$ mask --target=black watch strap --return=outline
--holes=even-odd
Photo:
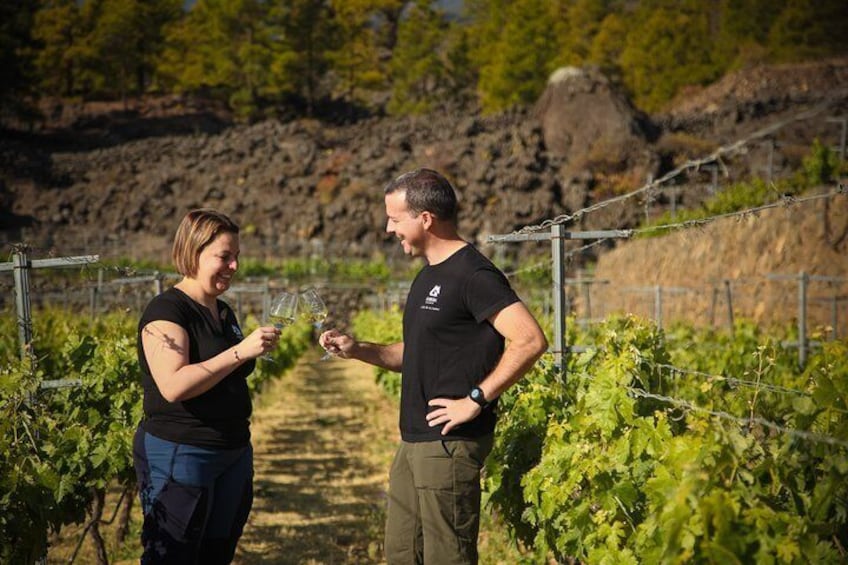
[[[483,391],[480,387],[476,386],[471,389],[469,393],[469,397],[475,402],[483,408],[485,408],[488,404],[488,402]]]

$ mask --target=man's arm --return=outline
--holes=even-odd
[[[345,359],[351,358],[392,371],[401,372],[403,354],[403,342],[388,344],[377,344],[366,342],[359,342],[349,335],[331,329],[323,333],[319,338],[319,344],[332,354]]]
[[[543,332],[535,319],[522,302],[516,302],[492,316],[489,320],[498,332],[506,338],[507,344],[504,353],[492,373],[483,380],[479,385],[488,401],[494,400],[524,376],[547,349],[548,344]]]
[[[507,341],[507,345],[501,358],[492,372],[478,385],[483,390],[486,401],[492,401],[523,377],[547,349],[547,340],[535,319],[522,302],[517,302],[508,306],[489,318],[490,322]],[[439,398],[430,400],[429,405],[442,407],[428,413],[427,417],[430,427],[445,424],[441,435],[447,434],[454,427],[477,417],[483,408],[467,396],[456,400]]]

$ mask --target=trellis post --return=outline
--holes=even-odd
[[[25,360],[29,355],[32,359],[31,352],[32,330],[31,307],[31,301],[29,293],[29,260],[25,250],[14,252],[12,264],[15,287],[18,336],[21,361]]]
[[[13,271],[15,285],[17,320],[21,359],[34,358],[31,345],[32,337],[32,323],[29,273],[30,269],[70,267],[99,262],[99,255],[80,256],[33,260],[29,260],[26,248],[20,247],[13,253],[12,262],[0,263],[0,272]]]
[[[733,307],[733,302],[731,282],[729,279],[724,279],[727,313],[729,330],[731,335],[734,335],[735,331],[735,325]]]
[[[802,270],[798,274],[794,275],[768,274],[767,278],[773,280],[798,280],[798,342],[784,343],[785,346],[798,347],[799,366],[803,369],[806,364],[808,353],[811,348],[820,345],[817,341],[808,339],[807,334],[808,296],[809,283],[813,281],[817,282],[838,283],[844,283],[846,279],[842,277],[812,275]]]
[[[798,332],[799,365],[802,369],[806,366],[808,344],[807,341],[807,297],[809,280],[809,276],[806,272],[802,271],[798,274],[799,286],[799,301]]]
[[[846,148],[848,145],[848,118],[844,117],[831,117],[826,119],[827,122],[832,123],[837,123],[841,125],[840,141],[838,147],[836,148],[840,161],[844,161],[846,158]]]
[[[565,370],[564,355],[569,351],[576,351],[576,348],[568,346],[566,338],[566,321],[565,317],[566,293],[565,260],[566,262],[565,240],[593,240],[613,238],[629,238],[632,234],[632,230],[607,230],[576,232],[566,231],[562,224],[553,224],[548,233],[542,232],[492,235],[487,238],[487,242],[492,243],[551,240],[552,266],[552,279],[553,286],[552,293],[554,312],[554,332],[551,352],[554,354],[554,364],[564,377]]]

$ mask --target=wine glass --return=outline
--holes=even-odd
[[[300,298],[303,302],[305,307],[304,315],[312,324],[319,331],[328,315],[328,308],[318,293],[314,288],[309,288],[300,293]],[[331,354],[327,351],[321,358],[322,362],[331,358]]]
[[[269,316],[274,323],[275,327],[281,329],[286,326],[291,325],[295,322],[298,302],[298,295],[293,293],[286,292],[282,292],[275,297],[272,301]]]
[[[269,312],[269,317],[277,329],[281,329],[294,323],[296,318],[298,299],[298,295],[294,293],[282,292],[273,298]],[[269,353],[262,356],[263,360],[274,361]]]

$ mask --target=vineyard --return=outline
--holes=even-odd
[[[502,399],[496,445],[485,472],[486,503],[528,564],[548,559],[594,563],[631,562],[844,562],[848,542],[848,346],[844,339],[827,341],[812,350],[803,369],[786,341],[798,337],[793,327],[766,332],[752,322],[737,320],[732,328],[697,328],[691,324],[667,323],[663,329],[643,317],[612,315],[597,324],[579,324],[575,318],[566,319],[567,341],[574,350],[559,368],[548,355]],[[0,562],[33,564],[48,551],[48,538],[75,523],[100,551],[99,562],[110,563],[100,526],[118,519],[118,537],[125,536],[135,493],[130,439],[141,414],[141,395],[135,345],[135,315],[128,309],[89,316],[68,309],[39,307],[34,315],[32,349],[20,361],[14,316],[3,316],[0,334],[2,457],[0,472]],[[361,339],[385,343],[400,339],[401,309],[385,296],[351,318],[352,331]],[[310,341],[306,324],[288,329],[272,363],[260,363],[250,383],[255,394],[295,363]],[[389,397],[398,395],[400,374],[378,371],[374,377]],[[547,329],[554,323],[540,302],[530,302]],[[118,508],[105,507],[106,492],[122,493]],[[245,328],[255,325],[260,315],[247,310]]]
[[[741,323],[733,333],[677,327],[664,332],[643,320],[613,317],[586,334],[573,331],[569,341],[586,345],[586,352],[570,357],[563,372],[544,360],[502,399],[495,449],[487,462],[485,485],[489,508],[502,517],[513,536],[527,549],[527,563],[538,563],[553,555],[558,562],[619,563],[735,562],[838,563],[848,558],[848,344],[832,342],[815,354],[804,371],[797,368],[797,357],[750,324]],[[362,313],[353,324],[361,338],[377,341],[397,339],[401,313],[393,315]],[[398,394],[398,375],[379,371],[377,377],[388,392]]]
[[[553,260],[508,273],[516,282],[533,273],[555,284],[540,287],[554,298],[533,305],[547,328],[567,334],[551,339],[552,352],[502,398],[495,448],[487,461],[485,489],[488,508],[501,517],[517,545],[524,548],[527,562],[646,563],[710,562],[759,563],[843,563],[848,555],[848,341],[837,338],[838,324],[817,323],[812,338],[808,334],[806,313],[779,323],[759,324],[742,317],[725,324],[691,324],[614,312],[601,320],[566,318],[566,280],[562,276],[567,259],[595,243],[565,253],[554,239],[566,236],[555,227],[600,207],[595,206],[496,238],[502,241],[552,239]],[[745,206],[658,226],[661,231],[683,231],[737,218],[756,220],[769,209],[822,199],[844,208],[844,187],[757,206]],[[361,313],[353,323],[359,338],[377,342],[398,341],[401,317],[399,309],[392,314]],[[378,370],[375,377],[390,394],[399,393],[399,375]],[[801,275],[800,305],[806,302],[808,275]],[[844,278],[819,276],[819,280],[844,288]],[[845,256],[837,254],[827,268],[841,270]],[[591,232],[586,235],[597,240],[620,234]],[[658,228],[649,226],[626,234],[652,233]],[[650,187],[651,183],[622,197],[627,199]],[[744,241],[744,235],[735,235],[726,245]],[[632,246],[622,246],[617,252],[625,257]],[[653,248],[647,252],[642,264],[650,264]],[[814,346],[809,356],[796,352]]]
[[[550,335],[553,350],[502,398],[495,446],[485,468],[485,503],[521,561],[528,563],[715,563],[840,563],[848,560],[848,344],[839,325],[813,318],[808,329],[806,314],[766,326],[744,316],[729,316],[726,323],[695,324],[661,317],[636,316],[628,306],[595,320],[568,287],[565,268],[571,258],[609,237],[649,236],[658,231],[684,233],[718,221],[765,218],[767,210],[820,202],[845,207],[844,163],[774,200],[750,202],[657,225],[584,234],[595,241],[567,251],[560,246],[566,223],[603,207],[602,203],[497,237],[505,241],[551,240],[552,259],[507,272]],[[139,277],[141,270],[102,264],[73,271],[77,275],[38,275],[60,288],[51,296],[40,285],[31,324],[18,295],[16,315],[4,299],[0,335],[0,563],[38,563],[50,552],[50,541],[73,523],[83,528],[77,547],[90,538],[99,564],[112,561],[100,528],[117,520],[118,542],[127,535],[135,492],[130,440],[141,417],[140,375],[136,357],[136,325],[140,308],[169,278],[157,272]],[[262,265],[246,261],[243,273],[267,277],[261,282],[234,286],[228,296],[248,332],[260,322],[270,289],[321,282],[331,310],[330,323],[350,327],[358,339],[384,343],[401,339],[401,308],[410,272],[398,273],[379,263],[300,261]],[[271,381],[296,364],[314,336],[306,323],[287,328],[272,362],[260,362],[249,383],[259,397]],[[378,370],[374,378],[390,398],[400,391],[400,375]],[[844,304],[844,276],[814,275],[832,284],[834,309]],[[843,275],[845,237],[833,240],[833,268]],[[609,201],[639,197],[674,177],[670,175]],[[107,493],[120,493],[114,513],[106,504]],[[78,300],[71,300],[73,286],[86,286]],[[366,543],[369,556],[377,560],[375,546]],[[139,284],[147,287],[143,292],[125,290]],[[269,275],[281,273],[287,278],[271,281]],[[102,273],[122,275],[106,282]],[[286,555],[266,558],[285,563]],[[320,382],[320,368],[310,378]]]
[[[107,489],[118,487],[124,494],[119,538],[123,538],[136,491],[132,457],[132,436],[142,416],[140,371],[137,363],[135,317],[122,313],[99,316],[94,320],[67,311],[46,309],[36,313],[32,345],[34,355],[18,361],[16,318],[7,315],[0,319],[0,454],[0,563],[34,563],[47,552],[48,532],[57,532],[65,525],[82,522],[98,549],[98,562],[109,562],[99,528],[108,518],[104,504]],[[260,363],[249,381],[254,392],[261,390],[267,381],[292,365],[308,343],[309,327],[304,324],[287,329],[271,363]],[[71,382],[59,388],[42,389],[41,382],[55,380],[60,376]],[[257,320],[247,320],[246,328],[255,325]]]

